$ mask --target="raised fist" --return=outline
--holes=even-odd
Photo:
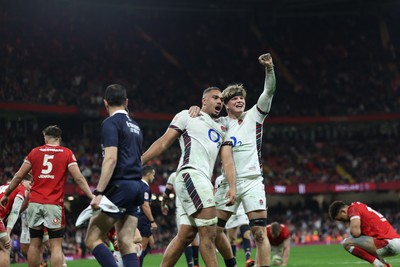
[[[271,71],[272,70],[274,65],[273,64],[272,57],[270,53],[266,53],[266,54],[261,55],[258,59],[261,65],[265,66],[267,71]]]

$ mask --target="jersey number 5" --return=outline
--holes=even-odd
[[[53,165],[49,160],[54,159],[54,155],[51,155],[45,154],[43,160],[43,164],[44,168],[43,168],[41,173],[44,174],[48,174],[52,171]]]

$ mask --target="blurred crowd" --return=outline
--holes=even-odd
[[[43,5],[33,12],[21,9],[0,9],[1,34],[0,49],[0,102],[15,102],[77,106],[82,113],[101,107],[103,88],[111,82],[124,84],[128,88],[130,99],[130,110],[140,112],[152,112],[175,113],[194,104],[200,104],[201,93],[207,86],[215,85],[223,88],[231,83],[243,83],[249,92],[248,103],[254,104],[263,87],[264,73],[256,59],[264,52],[272,52],[276,68],[278,88],[271,113],[275,116],[321,116],[394,113],[400,111],[399,42],[398,16],[340,16],[336,18],[312,16],[280,18],[265,17],[257,21],[251,16],[204,14],[192,17],[149,13],[144,17],[128,10],[109,10],[99,7],[87,8],[70,6],[62,7]]]

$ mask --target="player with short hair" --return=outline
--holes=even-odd
[[[393,227],[381,213],[360,202],[354,202],[349,205],[339,200],[333,202],[329,207],[329,214],[331,219],[342,222],[350,222],[350,231],[351,237],[345,238],[342,242],[343,247],[351,254],[366,261],[367,261],[376,267],[391,267],[391,265],[383,258],[400,254],[400,236]]]
[[[28,173],[23,179],[14,192],[9,196],[7,204],[4,206],[0,206],[0,257],[1,259],[0,266],[9,266],[10,262],[10,252],[11,232],[14,226],[18,219],[20,213],[26,206],[24,204],[28,198],[29,193],[32,183],[32,176]],[[6,190],[9,186],[9,182],[7,184],[0,186],[0,199],[2,198]],[[5,227],[4,222],[7,218],[7,227]]]
[[[234,202],[236,193],[235,173],[232,156],[232,147],[224,125],[217,119],[222,108],[222,94],[219,88],[211,87],[204,90],[202,100],[202,111],[199,116],[192,118],[186,109],[176,114],[165,134],[153,143],[147,151],[142,155],[142,162],[145,163],[162,154],[178,137],[182,152],[177,171],[177,175],[175,183],[175,190],[181,202],[186,216],[181,216],[181,226],[178,231],[178,235],[171,241],[164,254],[161,266],[173,266],[185,249],[193,240],[198,232],[200,237],[200,253],[207,266],[217,266],[218,262],[215,252],[215,239],[217,219],[212,185],[211,180],[213,170],[218,154],[220,154],[222,163],[227,176],[228,189],[225,195],[224,205],[230,205]],[[185,219],[187,224],[182,224]]]
[[[157,225],[152,214],[150,204],[151,206],[151,200],[152,194],[150,184],[155,178],[155,167],[148,165],[142,167],[142,182],[145,184],[143,194],[144,203],[139,207],[137,212],[135,215],[138,219],[138,228],[142,237],[142,241],[141,242],[143,251],[140,260],[140,266],[143,266],[143,262],[145,257],[150,250],[154,247],[154,239],[152,231],[157,230]]]
[[[51,252],[51,257],[50,261],[52,266],[62,266],[63,262],[62,243],[65,231],[63,207],[64,207],[64,186],[66,181],[67,173],[70,173],[75,181],[89,199],[93,197],[88,184],[85,178],[81,173],[75,158],[73,152],[69,149],[60,145],[62,132],[60,128],[55,125],[47,126],[43,131],[44,145],[32,149],[15,175],[0,201],[1,204],[6,203],[12,193],[25,176],[31,171],[34,182],[31,189],[29,198],[28,215],[31,241],[28,252],[28,262],[30,266],[38,266],[40,262],[41,247],[44,227],[48,229]]]
[[[260,267],[265,267],[270,265],[270,245],[266,236],[267,214],[267,206],[265,188],[262,175],[261,153],[261,149],[263,130],[263,123],[270,110],[274,93],[276,88],[276,82],[272,58],[270,54],[264,54],[259,57],[259,63],[265,67],[266,76],[265,78],[264,89],[255,105],[250,109],[245,112],[246,104],[246,91],[242,84],[238,84],[230,85],[224,89],[222,93],[228,116],[222,118],[230,133],[230,137],[233,144],[233,157],[235,162],[237,190],[237,198],[235,204],[227,207],[224,203],[224,197],[228,189],[225,179],[218,188],[215,196],[218,219],[218,226],[216,242],[218,248],[220,252],[226,254],[224,257],[230,257],[229,252],[224,249],[225,245],[224,228],[231,215],[235,213],[241,202],[249,219],[249,223],[256,245],[256,264]]]
[[[103,210],[95,216],[91,217],[86,236],[85,243],[91,250],[96,259],[102,266],[113,267],[118,267],[112,254],[106,245],[104,244],[103,239],[111,228],[115,226],[117,232],[118,246],[121,253],[124,266],[137,266],[138,262],[134,240],[134,235],[137,225],[137,219],[134,215],[138,206],[143,204],[141,174],[142,167],[141,160],[143,137],[142,131],[136,121],[130,118],[127,110],[128,102],[126,89],[122,86],[117,84],[112,84],[105,89],[104,105],[109,115],[102,123],[101,128],[103,159],[100,178],[95,191],[93,192],[95,196],[91,202],[91,205],[94,210],[98,210],[104,194],[113,204],[119,208],[120,212],[114,213],[107,212]]]
[[[273,222],[267,226],[267,234],[271,247],[271,257],[273,266],[286,266],[288,262],[290,251],[290,233],[286,226],[277,222]]]

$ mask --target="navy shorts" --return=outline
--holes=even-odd
[[[150,237],[152,234],[151,224],[150,222],[145,215],[139,215],[138,218],[138,222],[137,227],[140,232],[141,236],[146,237]]]
[[[140,206],[144,203],[143,188],[146,185],[140,180],[117,180],[112,182],[111,180],[104,193],[118,208],[122,211],[118,213],[114,213],[104,212],[111,217],[119,219],[126,215],[134,216],[137,209]]]

